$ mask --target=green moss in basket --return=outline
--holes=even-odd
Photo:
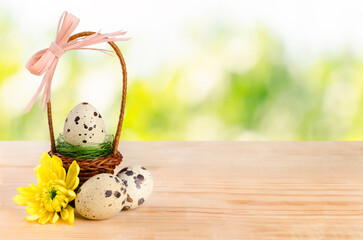
[[[56,145],[57,151],[58,152],[64,156],[83,159],[91,159],[95,158],[104,157],[112,153],[113,149],[113,135],[107,135],[103,143],[97,144],[90,144],[79,146],[70,144],[65,141],[62,134],[60,134],[56,141]]]

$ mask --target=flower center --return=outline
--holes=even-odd
[[[71,196],[69,196],[68,191],[65,187],[65,182],[61,180],[51,180],[44,188],[42,198],[42,206],[49,212],[60,212],[62,208],[66,207],[69,202],[75,198]]]
[[[51,199],[53,200],[57,194],[57,191],[53,188],[52,188],[49,193]]]

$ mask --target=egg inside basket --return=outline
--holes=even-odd
[[[84,102],[79,104],[71,110],[66,119],[64,125],[63,134],[59,135],[56,141],[56,147],[57,151],[64,156],[86,159],[93,158],[104,157],[112,153],[113,147],[113,135],[106,135],[106,130],[102,115],[97,109],[87,102]]]

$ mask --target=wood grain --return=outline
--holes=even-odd
[[[49,142],[0,142],[0,239],[159,239],[359,239],[363,239],[363,142],[121,142],[119,148],[124,157],[122,165],[139,164],[145,166],[153,173],[155,185],[153,194],[143,207],[132,211],[122,212],[112,219],[101,221],[85,220],[77,214],[74,226],[69,226],[61,222],[54,225],[40,225],[26,222],[23,218],[26,214],[24,207],[15,205],[12,200],[18,186],[26,186],[35,182],[33,170],[41,153],[49,150]]]

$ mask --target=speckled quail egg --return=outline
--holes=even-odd
[[[79,214],[86,218],[99,220],[109,218],[117,214],[122,209],[126,199],[126,188],[123,182],[118,177],[105,173],[94,175],[83,184],[79,190],[75,200],[75,206]]]
[[[133,165],[125,168],[119,171],[117,175],[122,181],[125,185],[127,190],[126,189],[127,195],[125,204],[122,209],[123,210],[134,209],[143,204],[150,196],[152,192],[153,186],[153,181],[151,173],[145,168],[141,166],[137,165]]]
[[[105,125],[102,117],[95,107],[90,104],[84,102],[75,106],[70,112],[67,117],[65,121],[63,132],[64,140],[69,143],[73,145],[77,145],[94,144],[102,143],[104,141],[106,134]]]

